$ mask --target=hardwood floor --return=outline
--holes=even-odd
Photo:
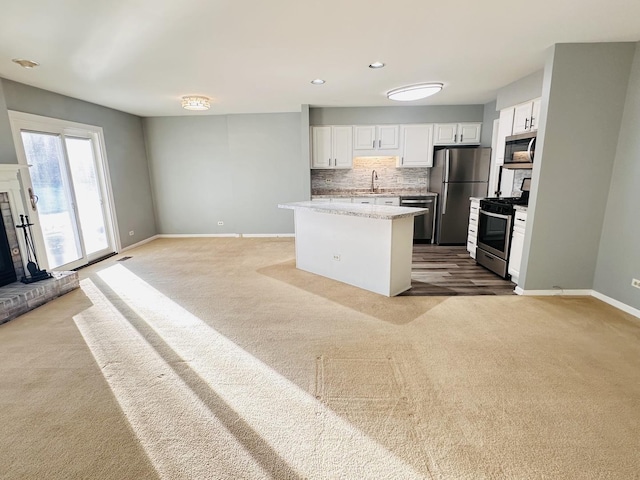
[[[515,284],[476,264],[475,260],[469,256],[465,246],[442,246],[427,244],[415,244],[413,252],[412,277],[412,288],[400,295],[411,296],[444,296],[467,295],[512,295]]]

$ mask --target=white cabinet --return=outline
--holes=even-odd
[[[433,124],[413,124],[411,125],[403,125],[401,129],[402,147],[402,151],[401,155],[398,159],[397,167],[431,167],[433,164]]]
[[[481,129],[482,123],[452,123],[450,124],[435,124],[434,135],[434,145],[449,145],[472,144],[480,144]]]
[[[366,197],[352,197],[352,203],[378,205],[399,206],[400,202],[398,197],[385,197],[370,196]]]
[[[349,197],[316,197],[311,199],[312,202],[321,203],[351,203],[352,199]]]
[[[525,231],[527,215],[527,211],[516,211],[514,219],[514,223],[509,256],[508,272],[511,276],[512,281],[517,284],[519,279],[520,269],[521,271],[522,258],[525,236]]]
[[[398,206],[400,205],[400,201],[399,197],[375,197],[375,204],[378,205]]]
[[[471,257],[475,259],[476,257],[477,235],[478,225],[478,221],[480,206],[480,201],[476,199],[472,199],[470,205],[469,224],[468,228],[467,249]]]
[[[311,168],[321,168],[325,169],[342,168],[351,168],[353,160],[353,128],[350,126],[320,126],[316,127],[311,127],[312,154],[312,163]]]
[[[400,125],[361,125],[354,127],[354,150],[395,150],[399,148],[399,137]]]
[[[539,129],[538,128],[540,105],[541,100],[539,99],[540,98],[514,106],[514,116],[512,133],[517,134]]]

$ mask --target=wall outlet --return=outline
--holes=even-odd
[[[326,178],[325,181],[325,183],[331,183],[332,181],[330,178]]]
[[[338,262],[342,259],[341,258],[340,254],[334,254],[333,256],[333,260]]]
[[[129,236],[134,236],[134,231],[132,230],[133,231],[129,231]]]
[[[224,222],[222,221],[218,221],[217,224],[219,226],[223,226],[224,224]]]
[[[631,285],[636,288],[639,288],[640,290],[640,280],[635,278],[633,279],[632,280]]]

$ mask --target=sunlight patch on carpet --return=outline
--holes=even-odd
[[[98,272],[99,277],[184,360],[210,387],[219,396],[289,465],[304,478],[362,478],[395,479],[427,478],[404,461],[338,415],[324,404],[222,335],[129,271],[120,264]]]

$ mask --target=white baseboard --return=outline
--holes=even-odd
[[[517,286],[514,291],[517,295],[532,296],[592,296],[614,307],[638,318],[640,318],[640,310],[623,303],[594,290],[562,290],[558,289],[548,290],[524,290],[520,287]]]
[[[630,306],[596,291],[593,291],[592,294],[594,297],[608,304],[617,308],[638,318],[640,318],[640,310]]]
[[[577,289],[573,290],[565,289],[539,290],[523,290],[521,287],[517,286],[514,290],[516,294],[520,295],[529,296],[592,296],[592,290],[588,289]]]
[[[134,244],[122,248],[119,253],[125,252],[132,249],[139,247],[156,239],[159,238],[159,235],[155,235],[153,236],[148,238]]]
[[[241,234],[236,234],[230,233],[232,234],[160,234],[156,236],[159,238],[240,238]]]
[[[241,234],[242,237],[247,238],[294,238],[295,234],[286,233],[282,233],[280,234]]]

